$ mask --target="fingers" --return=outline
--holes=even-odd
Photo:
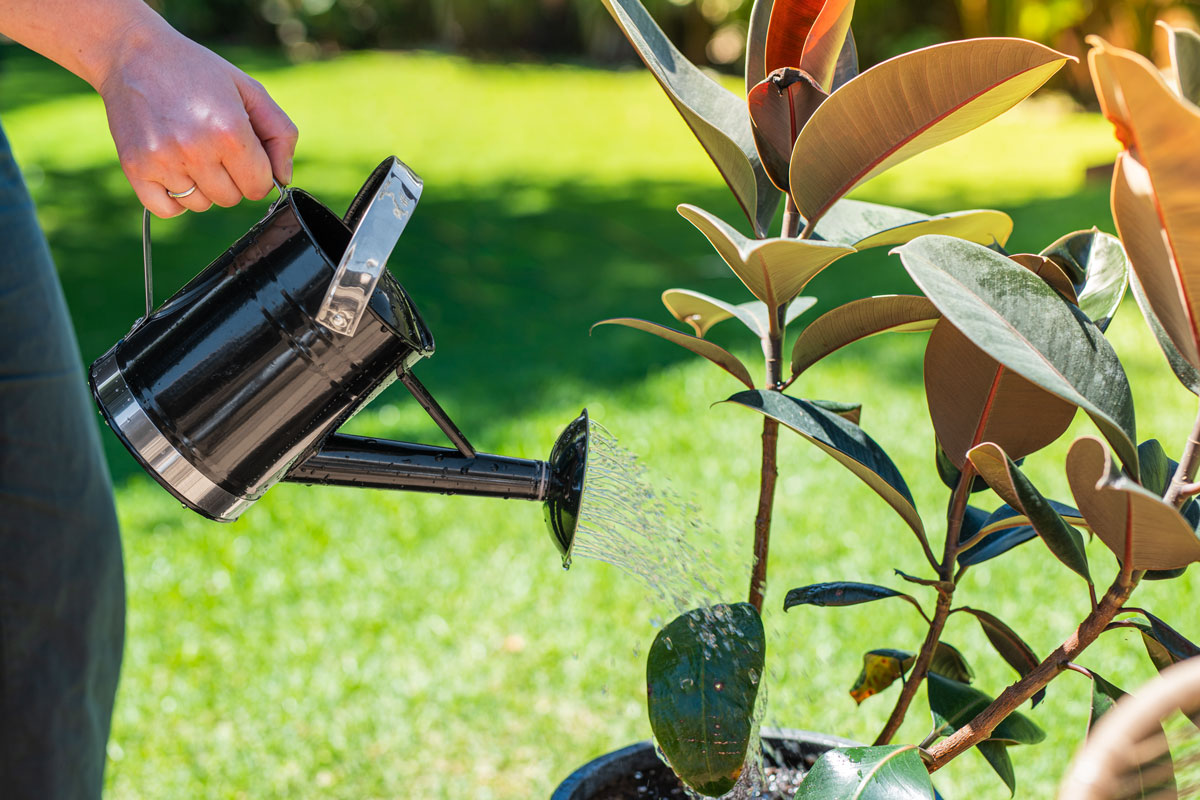
[[[243,75],[238,82],[238,88],[254,132],[269,160],[272,173],[279,182],[286,185],[292,181],[292,164],[298,136],[297,127],[257,81]]]

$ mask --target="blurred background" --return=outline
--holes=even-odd
[[[596,0],[163,0],[155,3],[172,23],[259,78],[301,129],[294,182],[340,214],[376,164],[395,153],[425,179],[425,195],[388,265],[422,310],[439,350],[415,372],[481,451],[544,459],[556,435],[585,405],[656,477],[697,504],[698,548],[716,565],[708,580],[731,602],[744,597],[758,478],[759,417],[719,402],[742,386],[722,371],[642,332],[590,326],[605,317],[634,316],[674,325],[658,299],[665,288],[686,287],[739,303],[751,296],[674,206],[692,202],[741,227],[745,221],[711,162]],[[670,613],[635,579],[606,564],[581,558],[564,574],[534,503],[278,485],[233,525],[216,525],[182,509],[103,431],[123,529],[128,588],[128,640],[106,774],[108,798],[458,798],[540,799],[582,762],[647,736],[644,652]],[[848,471],[797,437],[783,436],[765,622],[769,634],[767,722],[871,740],[889,714],[896,688],[857,707],[847,692],[870,648],[917,649],[924,632],[912,608],[779,610],[788,588],[828,579],[894,583],[892,568],[919,574],[924,562],[905,525]],[[142,312],[141,208],[119,169],[101,103],[86,84],[17,45],[0,46],[0,114],[56,258],[86,365],[109,348]],[[1107,172],[1118,147],[1079,67],[1006,115],[869,181],[853,196],[933,213],[999,207],[1016,221],[1010,250],[1036,252],[1069,231],[1111,226]],[[858,0],[854,27],[864,67],[909,49],[966,35],[1022,35],[1082,57],[1082,36],[1095,32],[1149,54],[1155,17],[1193,25],[1195,2]],[[935,538],[948,493],[933,471],[933,440],[922,390],[923,334],[870,338],[827,359],[791,391],[800,396],[865,403],[862,423],[902,470]],[[961,588],[962,602],[995,611],[1042,654],[1059,644],[1089,606],[1083,584],[1034,543],[971,570]],[[1132,379],[1141,438],[1159,437],[1175,456],[1189,432],[1196,399],[1178,385],[1131,300],[1116,317],[1109,334]],[[748,0],[647,0],[647,6],[686,53],[737,92]],[[155,285],[161,302],[262,217],[266,202],[154,222]],[[1013,751],[1020,797],[1049,797],[1087,726],[1091,685],[1070,672],[1029,715],[1049,733],[1045,744]],[[844,258],[809,285],[820,304],[798,322],[861,295],[913,291],[897,259],[878,249]],[[402,388],[392,387],[349,423],[351,432],[442,444],[438,430]],[[1090,648],[1083,663],[1128,690],[1154,674],[1137,635],[1117,630]],[[1139,586],[1137,601],[1195,640],[1200,581],[1194,569],[1179,580]],[[980,689],[995,695],[1014,678],[975,625],[954,616],[946,635],[972,662]],[[937,774],[945,798],[1005,799],[1010,795],[978,753],[968,753]],[[1072,435],[1095,431],[1081,414],[1070,434],[1024,467],[1052,498],[1070,500],[1061,462]],[[761,358],[759,345],[728,323],[708,335],[753,365]],[[919,698],[899,738],[917,742],[929,731]],[[1112,575],[1111,554],[1092,543],[1093,574]]]
[[[434,47],[489,58],[582,58],[601,64],[629,62],[636,57],[597,0],[265,0],[255,3],[233,0],[149,0],[183,32],[203,40],[279,47],[296,61],[316,58],[350,48]],[[1148,53],[1156,18],[1186,25],[1197,5],[1186,0],[858,0],[854,28],[864,66],[928,44],[965,37],[1014,36],[1035,40],[1077,57],[1085,54],[1084,35],[1099,34],[1117,45]],[[728,71],[740,69],[752,0],[646,0],[645,5],[690,61]],[[1077,96],[1091,99],[1085,66],[1057,79]]]

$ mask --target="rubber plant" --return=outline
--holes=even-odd
[[[1034,92],[1071,58],[1030,41],[996,38],[949,42],[900,55],[859,73],[851,24],[854,0],[755,0],[747,40],[745,98],[725,89],[684,59],[637,0],[601,0],[711,158],[745,214],[750,234],[696,206],[681,204],[677,211],[700,231],[756,299],[739,304],[680,288],[664,291],[663,304],[692,334],[638,318],[604,320],[657,335],[715,363],[745,387],[724,401],[763,415],[761,475],[748,602],[691,610],[660,630],[647,658],[648,712],[659,747],[682,781],[710,797],[729,792],[742,774],[753,732],[752,716],[766,651],[761,621],[777,471],[776,448],[781,425],[845,465],[895,510],[930,564],[927,577],[896,573],[914,594],[881,585],[843,582],[808,585],[789,590],[783,607],[852,605],[899,597],[922,616],[929,631],[913,652],[882,648],[867,653],[851,693],[859,702],[901,683],[893,710],[872,746],[831,751],[811,771],[796,798],[933,798],[930,773],[975,746],[1014,792],[1011,746],[1036,744],[1045,734],[1017,708],[1027,700],[1039,703],[1051,678],[1071,669],[1094,680],[1094,719],[1121,691],[1074,659],[1106,629],[1136,627],[1158,667],[1200,652],[1164,621],[1127,603],[1139,580],[1173,578],[1200,556],[1195,475],[1200,455],[1200,422],[1176,463],[1157,441],[1136,442],[1131,389],[1118,357],[1103,335],[1131,280],[1141,308],[1182,383],[1196,394],[1200,385],[1200,172],[1200,158],[1190,146],[1200,135],[1200,37],[1172,29],[1173,85],[1141,57],[1094,40],[1089,61],[1102,104],[1125,147],[1114,172],[1113,209],[1122,241],[1095,229],[1067,234],[1036,254],[1004,251],[1013,223],[999,211],[970,210],[932,216],[845,198],[851,190],[903,160],[987,122]],[[929,331],[924,368],[928,406],[938,445],[932,465],[951,491],[939,556],[899,468],[859,424],[861,405],[801,398],[789,392],[823,358],[867,336],[900,331]],[[1049,556],[1078,574],[1093,610],[1052,654],[1040,658],[1010,625],[985,609],[954,604],[955,589],[968,569],[1039,538]],[[801,294],[815,275],[860,250],[889,245],[923,294],[864,297],[834,308],[802,326],[787,359],[784,335],[816,301]],[[1019,679],[995,698],[972,686],[973,672],[962,653],[940,638],[947,620],[952,613],[969,614]],[[1075,506],[1044,497],[1019,466],[1064,433],[1080,408],[1092,419],[1100,436],[1083,436],[1071,446],[1065,465]],[[765,366],[759,383],[739,358],[704,337],[714,325],[734,318],[761,341]],[[935,725],[923,742],[891,743],[924,683]],[[1097,536],[1116,556],[1116,576],[1102,593],[1096,589],[1079,528]],[[1001,501],[993,511],[972,504],[971,495],[990,487]],[[767,232],[782,198],[785,204],[779,236]]]

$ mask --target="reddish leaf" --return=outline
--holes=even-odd
[[[794,68],[780,68],[750,90],[747,98],[755,144],[764,168],[771,181],[782,191],[788,191],[790,159],[796,137],[814,111],[829,95],[806,73]]]

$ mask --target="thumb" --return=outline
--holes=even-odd
[[[270,96],[261,84],[243,74],[237,82],[238,88],[251,125],[268,156],[274,177],[282,184],[287,185],[292,181],[292,164],[298,136],[298,129],[288,116]]]

